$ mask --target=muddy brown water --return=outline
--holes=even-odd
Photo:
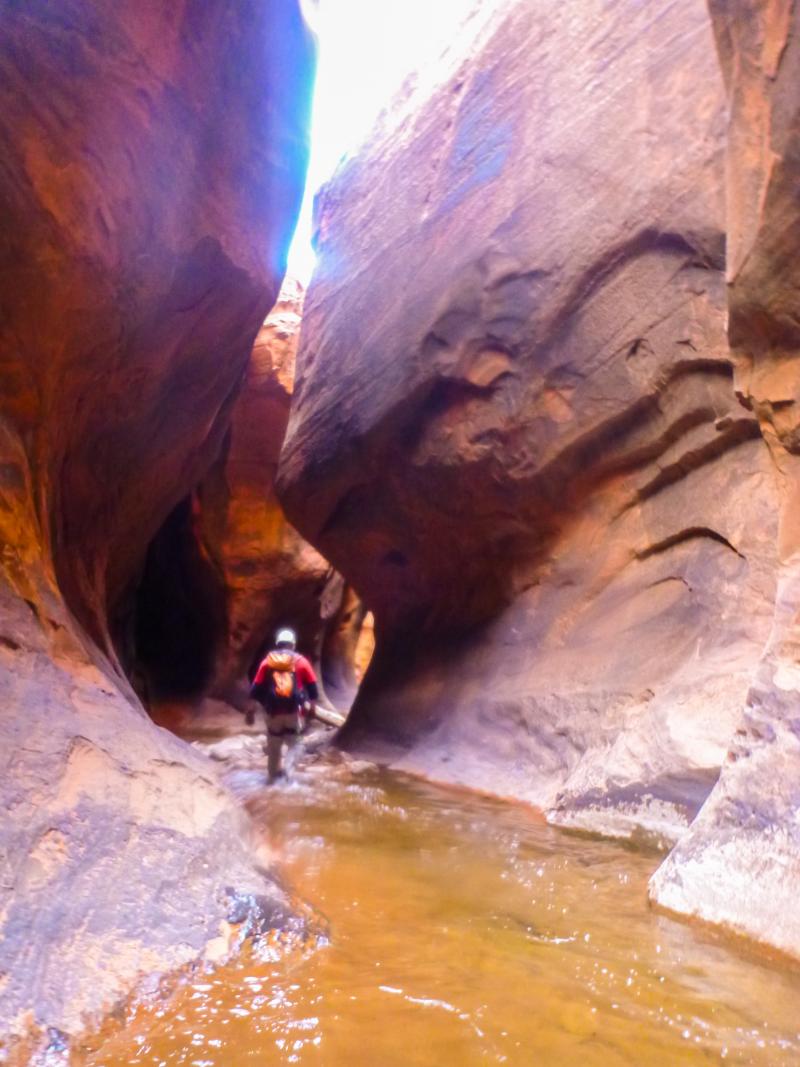
[[[528,809],[325,758],[297,769],[289,785],[259,791],[259,771],[234,772],[232,785],[252,792],[251,807],[278,857],[283,875],[328,921],[330,941],[314,949],[246,955],[219,970],[195,976],[166,1002],[140,1004],[123,1027],[92,1042],[70,1062],[81,1067],[136,1065],[211,1067],[296,1064],[329,1067],[467,1067],[490,1064],[598,1067],[727,1063],[763,1065],[800,1064],[800,973],[745,953],[739,945],[652,911],[646,905],[646,883],[660,857],[609,842],[571,835],[543,825]]]

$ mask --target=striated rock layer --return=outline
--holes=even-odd
[[[257,330],[278,292],[303,182],[313,48],[295,0],[121,5],[104,0],[35,3],[5,6],[0,29],[0,205],[4,223],[0,241],[0,541],[0,632],[2,863],[0,882],[0,1029],[8,1035],[34,1024],[74,1031],[88,1014],[110,1006],[143,970],[164,970],[196,957],[232,915],[231,899],[243,892],[273,905],[281,896],[252,864],[232,805],[191,750],[150,723],[118,670],[112,639],[122,647],[147,546],[171,510],[197,484],[220,449]]]
[[[746,808],[755,814],[732,894],[720,906],[744,814],[732,797],[748,774],[729,765],[702,814],[655,882],[656,897],[677,910],[696,911],[800,952],[800,924],[770,914],[769,890],[754,891],[774,823],[789,884],[798,860],[788,793],[767,812],[768,762],[755,748],[769,742],[785,787],[797,742],[786,713],[772,743],[768,727],[742,725],[765,669],[775,674],[776,639],[784,658],[761,718],[773,719],[785,681],[793,571],[787,452],[794,452],[791,296],[784,283],[794,247],[791,48],[785,48],[790,5],[733,5],[713,5],[714,25],[703,0],[679,0],[658,10],[627,0],[548,6],[509,1],[477,6],[470,43],[441,85],[410,93],[358,157],[342,168],[318,205],[320,263],[306,301],[295,401],[279,472],[279,489],[291,521],[341,570],[376,616],[377,650],[343,740],[411,770],[534,802],[559,823],[625,835],[646,829],[671,842],[681,837],[713,790],[732,740],[748,729],[748,759],[763,762]],[[727,334],[726,239],[731,232],[730,338]],[[703,869],[702,848],[717,848],[723,833],[731,840]],[[763,145],[770,132],[781,140],[782,161]],[[681,888],[687,859],[698,873]],[[726,86],[734,105],[729,138]],[[747,918],[756,895],[761,918]]]

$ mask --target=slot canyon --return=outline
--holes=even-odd
[[[412,70],[315,194],[311,282],[286,269],[309,170],[315,73],[326,47],[312,0],[0,0],[0,799],[0,1062],[17,1065],[320,1063],[443,1064],[800,1062],[800,1027],[790,1022],[800,980],[800,470],[800,10],[794,0],[579,0],[463,0],[433,62]],[[287,779],[267,783],[263,717],[252,722],[255,671],[287,625],[318,678],[317,725],[291,750]],[[635,972],[651,1014],[600,990],[600,974]],[[196,1039],[229,995],[236,1038]],[[209,1007],[192,1038],[162,1027]],[[318,0],[352,39],[347,4]],[[497,993],[461,980],[469,960]],[[548,918],[529,913],[546,878]],[[572,909],[573,927],[547,926]]]

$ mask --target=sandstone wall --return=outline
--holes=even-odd
[[[511,0],[479,21],[468,53],[436,90],[409,96],[358,157],[344,166],[320,199],[318,223],[321,257],[306,303],[295,400],[279,474],[279,488],[290,519],[354,585],[376,617],[377,651],[344,738],[405,768],[540,804],[554,821],[625,835],[644,828],[671,842],[681,838],[712,790],[761,671],[787,596],[785,463],[777,460],[775,438],[793,435],[792,294],[775,276],[793,250],[792,170],[764,148],[763,137],[792,129],[789,5],[742,5],[739,13],[688,0],[658,7],[621,0],[549,7]],[[729,909],[705,912],[799,952],[800,937],[769,917],[747,926],[748,897],[729,894]],[[659,890],[659,898],[680,910],[696,910],[710,886],[700,876],[684,896]],[[747,367],[742,356],[771,320],[769,354]],[[779,58],[786,67],[784,96],[769,80]],[[729,341],[725,245],[732,240]],[[735,61],[738,36],[750,44],[749,62]],[[752,885],[758,874],[751,856],[739,884]],[[788,800],[773,813],[787,835]],[[776,388],[757,394],[766,367]],[[754,825],[755,853],[770,846]],[[772,747],[791,760],[794,744]]]
[[[304,289],[295,279],[287,278],[276,304],[259,331],[219,455],[195,491],[174,510],[151,544],[132,615],[132,647],[128,647],[127,666],[153,718],[179,733],[242,729],[241,713],[247,708],[249,687],[257,662],[272,644],[276,630],[285,624],[297,630],[299,648],[315,662],[324,698],[345,711],[354,697],[356,647],[365,613],[359,599],[324,558],[289,525],[275,491],[277,464],[288,420],[294,384],[296,352],[300,334]]]
[[[800,955],[800,923],[794,901],[800,873],[800,674],[797,669],[800,640],[800,472],[798,468],[800,376],[798,312],[800,220],[800,13],[793,2],[724,4],[711,0],[710,7],[730,102],[727,148],[727,193],[729,335],[736,368],[735,382],[743,402],[757,414],[774,466],[779,495],[777,592],[771,628],[719,781],[697,820],[652,881],[652,898],[669,908],[728,925]]]
[[[282,622],[295,625],[304,647],[317,645],[321,623],[320,602],[331,566],[287,523],[274,489],[278,458],[289,416],[302,311],[303,289],[291,282],[259,331],[223,454],[200,488],[201,537],[218,564],[227,593],[227,639],[218,652],[212,685],[215,694],[234,699],[247,680],[247,671]]]
[[[2,870],[0,881],[0,1029],[11,1034],[31,1024],[76,1030],[87,1013],[110,1007],[141,971],[167,969],[197,956],[230,914],[232,894],[281,897],[249,859],[234,809],[187,747],[151,724],[117,669],[112,639],[123,627],[148,544],[172,508],[196,485],[219,450],[258,328],[277,295],[302,188],[313,50],[295,0],[121,5],[105,1],[52,3],[5,4],[0,29],[0,294],[0,532],[3,550],[0,589]]]

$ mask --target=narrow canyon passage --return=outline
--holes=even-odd
[[[393,1067],[476,1067],[480,1064],[584,1064],[591,1067],[727,1063],[771,1067],[800,1060],[799,970],[743,954],[741,945],[653,912],[646,907],[646,882],[661,858],[658,854],[548,827],[532,810],[442,788],[332,754],[301,757],[286,788],[265,790],[255,745],[228,759],[225,778],[246,803],[282,874],[319,913],[319,942],[255,947],[227,967],[196,973],[167,1002],[142,1000],[121,1028],[118,1021],[74,1050],[73,1067],[244,1067],[245,1063]]]
[[[242,1067],[247,1063],[636,1065],[800,1063],[800,277],[800,0],[218,0],[0,0],[0,1020],[0,1062],[11,1067],[107,1067],[118,1064]]]

